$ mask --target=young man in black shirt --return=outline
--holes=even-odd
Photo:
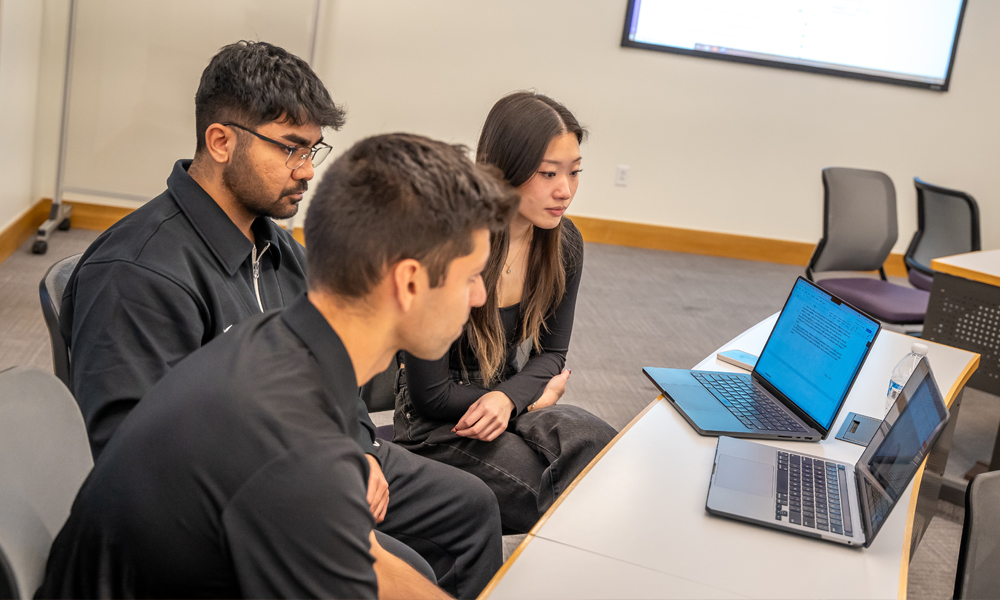
[[[382,549],[372,534],[374,520],[366,495],[369,465],[356,442],[359,424],[354,412],[358,386],[386,368],[399,349],[426,360],[440,358],[462,331],[471,307],[484,303],[485,289],[480,275],[488,260],[490,231],[506,226],[519,198],[490,171],[469,161],[459,149],[415,135],[397,134],[364,139],[334,163],[318,190],[306,219],[308,293],[285,308],[248,319],[173,367],[125,419],[80,490],[67,522],[53,544],[39,597],[376,597],[438,597],[441,591]],[[500,527],[496,500],[475,506],[479,519]]]
[[[323,141],[323,130],[340,128],[345,116],[306,62],[266,42],[241,42],[224,47],[204,70],[195,99],[197,143],[194,161],[178,160],[167,182],[167,190],[103,233],[88,249],[68,283],[61,309],[61,329],[72,351],[73,392],[81,407],[96,460],[130,411],[158,380],[185,357],[246,319],[263,312],[287,306],[306,291],[306,259],[302,246],[270,220],[294,215],[317,165],[331,150]],[[475,596],[502,562],[499,527],[477,518],[475,506],[491,501],[492,493],[473,478],[468,479],[384,441],[378,441],[364,402],[356,396],[354,405],[340,407],[356,420],[355,438],[369,462],[368,503],[380,530],[413,547],[430,563],[441,585],[458,596]],[[260,374],[273,367],[261,362]]]
[[[72,353],[72,391],[83,412],[95,460],[129,411],[172,366],[241,320],[270,309],[283,307],[305,291],[305,257],[301,245],[270,219],[293,217],[317,165],[331,150],[323,141],[323,128],[338,129],[345,116],[305,61],[265,42],[242,42],[224,47],[204,70],[195,98],[197,144],[194,159],[177,161],[167,181],[167,190],[104,232],[87,250],[66,286],[59,325]]]

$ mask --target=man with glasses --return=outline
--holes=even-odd
[[[307,291],[304,248],[270,220],[293,217],[317,165],[331,152],[323,140],[323,129],[339,129],[345,116],[308,64],[282,49],[263,42],[242,42],[224,47],[204,70],[195,99],[197,145],[194,159],[177,161],[167,181],[167,190],[104,232],[87,250],[66,286],[59,324],[72,352],[72,390],[83,413],[95,461],[127,415],[154,384],[188,355],[256,314],[290,305]],[[368,503],[379,530],[405,542],[429,561],[442,587],[461,596],[475,596],[501,564],[500,526],[474,514],[482,505],[497,504],[494,496],[477,478],[414,455],[388,442],[375,440],[375,428],[360,397],[353,406],[340,407],[347,413],[356,413],[356,439],[369,461]],[[273,367],[265,362],[259,365],[261,373]]]
[[[331,150],[322,140],[324,128],[337,130],[344,122],[344,111],[335,105],[325,87],[303,60],[267,43],[240,43],[224,47],[204,70],[195,99],[197,144],[194,159],[177,161],[167,181],[167,190],[104,232],[86,251],[66,287],[60,314],[60,328],[71,349],[73,392],[82,410],[95,461],[123,419],[146,392],[176,363],[247,317],[288,304],[306,291],[304,250],[288,233],[270,220],[293,217],[317,165]]]
[[[309,292],[282,309],[251,317],[170,370],[139,403],[113,437],[77,495],[69,516],[49,551],[44,580],[36,595],[42,598],[445,598],[445,594],[385,550],[376,534],[364,485],[368,465],[355,441],[357,421],[349,411],[360,385],[382,370],[400,349],[427,360],[441,357],[462,332],[471,308],[484,304],[486,292],[481,275],[489,257],[490,234],[507,228],[521,198],[491,168],[471,162],[463,149],[412,134],[388,134],[362,140],[331,165],[314,195],[306,224]],[[435,518],[463,544],[464,505],[479,499],[458,497],[439,507]],[[473,507],[476,521],[501,527],[496,497]],[[441,492],[425,488],[405,492],[414,503],[434,502]],[[473,597],[481,590],[459,587],[462,597]],[[414,461],[435,464],[398,449]]]

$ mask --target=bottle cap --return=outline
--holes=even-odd
[[[928,351],[928,345],[921,343],[913,343],[911,347],[911,352],[920,355],[926,355]]]

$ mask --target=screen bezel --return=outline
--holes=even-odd
[[[758,373],[756,364],[751,374],[752,379],[763,387],[774,396],[781,399],[783,404],[809,425],[821,433],[822,439],[826,439],[836,423],[839,414],[857,379],[858,375],[882,330],[881,323],[863,311],[818,286],[804,277],[798,276],[778,316],[779,321],[799,282],[810,286],[828,296],[832,302],[847,306],[865,318],[870,320],[875,326],[876,330],[867,346],[866,350],[852,376],[851,381],[833,414],[829,427],[824,427],[766,379]],[[757,364],[764,355],[777,327],[777,321],[760,353]]]
[[[941,421],[935,428],[916,468],[910,475],[903,489],[909,486],[916,474],[920,469],[950,418],[950,413],[945,403],[926,356],[919,362],[905,385],[856,464],[855,475],[858,487],[858,501],[861,508],[861,518],[866,534],[865,547],[869,546],[877,533],[888,519],[888,515],[876,528],[871,521],[871,509],[863,486],[872,486],[891,501],[890,514],[898,502],[898,498],[893,499],[882,487],[866,465],[879,447],[889,431],[908,406],[909,399],[920,385],[926,380],[934,402],[939,414],[944,413]]]
[[[957,22],[946,76],[943,84],[939,84],[847,71],[836,69],[746,57],[645,43],[633,41],[629,37],[632,22],[635,17],[634,12],[637,0],[629,0],[626,12],[621,46],[725,61],[804,72],[904,86],[943,92],[948,91],[952,74],[966,7],[968,0],[963,0]]]

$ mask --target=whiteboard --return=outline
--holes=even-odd
[[[69,88],[69,111],[65,126],[66,146],[62,192],[143,201],[162,193],[175,160],[193,157],[196,144],[194,98],[202,72],[221,47],[240,40],[268,41],[308,61],[313,43],[318,0],[77,0]]]

